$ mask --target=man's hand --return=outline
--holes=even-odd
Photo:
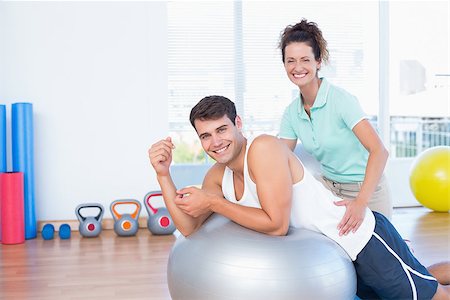
[[[159,176],[164,176],[169,174],[169,168],[172,161],[172,151],[175,147],[170,137],[169,137],[156,143],[152,145],[148,152],[151,164]]]
[[[215,196],[215,195],[208,193],[201,189],[194,187],[187,187],[177,191],[177,196],[174,201],[178,208],[179,208],[185,213],[195,218],[205,214],[211,212],[211,201]]]
[[[333,202],[338,206],[346,206],[346,211],[341,221],[338,225],[337,229],[339,230],[339,236],[346,235],[352,231],[353,233],[357,231],[363,221],[365,216],[366,206],[362,201],[358,201],[358,199],[352,200],[342,199],[344,200]]]

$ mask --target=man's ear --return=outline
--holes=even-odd
[[[242,121],[239,115],[237,115],[235,119],[235,125],[238,129],[242,129],[243,123],[242,125]]]

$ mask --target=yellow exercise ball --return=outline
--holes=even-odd
[[[429,148],[418,155],[413,163],[410,176],[410,185],[412,192],[417,200],[423,205],[435,211],[444,212],[448,212],[450,209],[450,146],[439,146],[437,147]]]

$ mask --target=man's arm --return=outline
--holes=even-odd
[[[262,209],[268,217],[264,220],[274,228],[275,234],[282,235],[286,234],[289,227],[290,216],[292,200],[292,176],[289,161],[289,155],[291,155],[291,151],[275,137],[267,135],[262,135],[254,140],[249,150],[248,159],[248,166],[251,179],[255,182],[257,188],[257,192]]]
[[[245,227],[264,233],[272,235],[284,235],[288,232],[291,205],[292,191],[292,179],[289,166],[289,149],[276,138],[269,136],[261,136],[254,140],[248,154],[248,163],[249,171],[252,179],[256,183],[259,200],[262,209],[244,206],[230,202],[217,194],[208,194],[204,191],[194,188],[186,188],[179,191],[190,195],[183,200],[178,198],[177,204],[185,213],[194,216],[206,209],[220,214]]]
[[[157,174],[157,179],[161,188],[165,204],[177,229],[185,236],[193,232],[192,228],[198,228],[210,214],[204,214],[197,217],[193,217],[185,213],[175,204],[175,200],[178,196],[176,190],[175,184],[174,184],[169,171],[169,168],[172,161],[172,151],[174,147],[170,137],[169,137],[152,145],[148,152],[151,163]]]

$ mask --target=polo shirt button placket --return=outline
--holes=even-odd
[[[313,132],[312,139],[312,140],[314,144],[316,147],[317,148],[318,147],[315,136],[314,128],[312,128],[312,134]]]

